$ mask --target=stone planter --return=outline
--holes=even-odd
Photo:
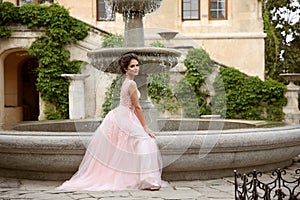
[[[300,116],[300,112],[298,106],[298,92],[300,88],[300,87],[294,84],[294,81],[299,80],[300,80],[300,73],[284,73],[279,75],[285,79],[285,80],[289,81],[289,84],[287,86],[287,90],[285,94],[285,95],[287,99],[287,104],[284,108],[283,106],[283,111],[285,114],[285,122],[289,123],[290,124],[299,124]]]

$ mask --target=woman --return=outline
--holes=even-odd
[[[155,134],[148,128],[144,118],[143,112],[139,102],[140,94],[134,79],[139,73],[139,61],[137,55],[132,53],[126,53],[118,61],[122,71],[126,76],[122,85],[120,95],[120,106],[109,112],[95,132],[77,172],[71,179],[63,183],[58,189],[79,190],[122,190],[135,189],[158,190],[163,186],[168,184],[161,180],[161,175],[162,163],[159,151],[155,139]]]

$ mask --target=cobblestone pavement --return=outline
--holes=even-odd
[[[5,178],[0,178],[0,200],[44,200],[48,199],[49,200],[55,199],[56,200],[91,200],[98,199],[105,200],[109,199],[118,200],[134,200],[139,199],[172,200],[176,199],[185,200],[195,199],[204,200],[211,200],[215,199],[226,200],[234,200],[234,177],[227,177],[225,178],[212,180],[198,181],[178,181],[170,182],[170,187],[162,189],[158,191],[143,191],[137,190],[113,192],[107,191],[103,192],[89,191],[61,191],[54,189],[63,182],[59,181],[44,181],[11,179]],[[284,177],[295,177],[295,170],[300,167],[300,162],[294,162],[293,165],[286,169],[287,173]],[[264,173],[260,180],[268,182],[270,181],[271,173]]]

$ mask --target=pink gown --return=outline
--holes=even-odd
[[[160,153],[155,139],[150,137],[144,130],[134,112],[128,89],[131,84],[136,84],[132,79],[123,83],[120,95],[120,105],[116,108],[109,112],[95,132],[89,144],[86,152],[77,172],[72,177],[56,189],[65,190],[90,190],[95,191],[106,190],[113,191],[120,190],[143,189],[148,189],[152,186],[157,184],[163,187],[169,185],[161,179],[162,161]]]

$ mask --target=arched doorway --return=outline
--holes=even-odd
[[[10,129],[14,126],[21,121],[33,121],[38,120],[39,112],[39,97],[38,93],[36,89],[36,70],[38,66],[38,62],[36,58],[28,55],[27,51],[15,49],[8,53],[3,62],[4,66],[3,70],[4,78],[4,129]]]
[[[29,58],[22,63],[20,67],[21,67],[21,95],[22,99],[23,115],[23,121],[29,121],[38,120],[39,112],[39,95],[36,88],[36,70],[38,66],[38,60],[35,58]]]

